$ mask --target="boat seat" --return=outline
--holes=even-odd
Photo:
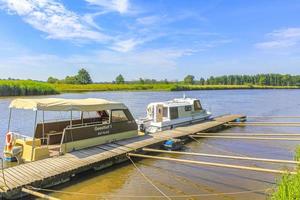
[[[47,144],[50,145],[56,144],[60,144],[62,138],[62,134],[64,133],[60,132],[57,132],[53,131],[47,134]]]

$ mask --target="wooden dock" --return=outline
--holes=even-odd
[[[23,195],[22,188],[29,186],[41,188],[46,188],[66,182],[71,180],[72,177],[77,175],[84,171],[93,169],[95,170],[99,170],[127,160],[126,153],[133,152],[149,146],[158,145],[171,138],[180,138],[200,132],[216,131],[224,127],[229,122],[233,122],[246,116],[241,115],[225,115],[197,124],[193,124],[189,126],[175,128],[175,129],[137,137],[120,141],[113,143],[105,144],[72,152],[61,156],[53,157],[4,169],[5,178],[6,182],[0,175],[0,196],[8,199],[19,198]]]

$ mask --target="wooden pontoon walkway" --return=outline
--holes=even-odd
[[[214,129],[215,130],[221,127],[225,124],[236,120],[240,118],[245,118],[245,116],[239,115],[226,115],[224,116],[216,117],[215,119],[184,127],[179,127],[174,129],[153,134],[146,135],[102,145],[97,146],[76,151],[61,156],[49,158],[4,169],[4,171],[7,187],[5,185],[4,181],[0,174],[0,197],[9,198],[17,198],[22,195],[21,188],[28,186],[47,188],[68,181],[78,173],[92,169],[99,170],[124,161],[127,160],[126,154],[133,151],[142,149],[141,148],[159,144],[170,138],[175,138],[184,137],[193,134]]]

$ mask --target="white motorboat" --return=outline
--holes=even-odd
[[[184,98],[179,98],[168,101],[151,103],[147,106],[147,118],[142,118],[137,121],[139,127],[139,131],[146,133],[154,133],[160,131],[172,129],[179,126],[182,126],[202,121],[209,119],[211,117],[211,113],[204,109],[203,109],[199,99],[193,98],[188,98],[182,97]]]

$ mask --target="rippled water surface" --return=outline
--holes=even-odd
[[[266,199],[266,195],[263,191],[274,186],[275,181],[281,176],[275,174],[263,173],[213,167],[206,167],[197,165],[173,163],[166,161],[160,161],[148,159],[136,161],[137,165],[146,176],[150,178],[157,187],[173,199],[213,199],[222,200],[245,199]],[[216,115],[231,113],[236,114],[245,114],[249,116],[300,116],[300,90],[221,90],[219,91],[197,91],[185,92],[186,96],[200,98],[204,107],[209,109]],[[144,179],[136,169],[129,162],[98,172],[90,172],[74,178],[70,183],[54,188],[63,192],[77,192],[76,195],[56,193],[49,193],[53,196],[64,199],[164,199],[158,191]],[[294,151],[298,142],[276,141],[220,139],[207,138],[187,144],[185,151],[250,156],[281,159],[293,159]],[[127,105],[136,118],[146,115],[145,109],[148,103],[156,101],[164,101],[183,96],[183,92],[96,92],[94,93],[66,94],[53,96],[67,98],[103,98],[123,102]],[[241,161],[176,155],[171,157],[216,162],[274,169],[284,169],[293,167],[288,165],[263,163],[250,161]],[[225,130],[224,132],[247,133],[299,133],[300,127],[261,127],[250,126],[246,127],[238,127]],[[30,135],[32,131],[34,113],[29,111],[24,112],[14,111],[12,121],[14,130]],[[7,128],[8,108],[11,98],[1,98],[0,103],[0,124],[1,136],[0,149],[3,149],[5,132]],[[45,118],[50,119],[57,117],[67,117],[62,113],[48,113]],[[254,119],[262,121],[300,121],[300,119]],[[256,190],[251,193],[243,193],[249,190]],[[164,154],[160,156],[170,156]]]

